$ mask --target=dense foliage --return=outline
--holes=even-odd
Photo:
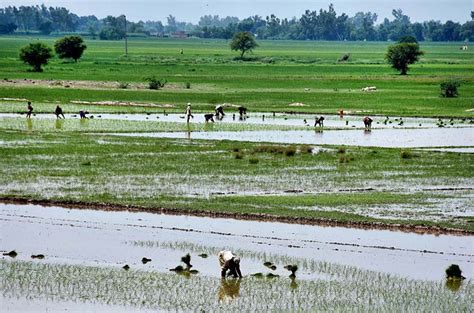
[[[63,38],[56,41],[54,46],[56,54],[61,58],[71,58],[76,62],[82,55],[87,46],[83,43],[83,39],[79,36],[68,36]]]
[[[42,70],[41,66],[47,64],[49,59],[53,56],[52,53],[52,49],[42,43],[38,42],[39,43],[32,43],[27,46],[23,47],[20,51],[20,58],[23,62],[27,63],[33,67],[33,71],[39,72],[43,71]]]
[[[441,96],[449,98],[456,97],[458,96],[458,89],[461,85],[459,81],[455,80],[447,80],[449,81],[445,81],[440,84],[441,92]]]
[[[400,9],[392,11],[393,20],[386,18],[377,24],[378,17],[376,13],[368,12],[358,12],[352,17],[343,13],[338,16],[332,3],[327,10],[323,9],[311,11],[307,10],[298,18],[280,18],[273,14],[265,17],[255,15],[241,20],[236,17],[229,16],[222,18],[217,15],[206,15],[201,17],[197,25],[178,21],[171,15],[167,16],[166,26],[160,21],[133,22],[127,21],[127,33],[145,36],[149,35],[162,37],[175,36],[182,31],[189,35],[205,38],[218,38],[231,39],[236,32],[250,32],[260,39],[336,40],[397,41],[404,36],[413,36],[418,41],[458,41],[465,40],[474,41],[474,20],[462,24],[448,20],[444,23],[432,20],[421,23],[417,22],[412,23],[407,15]],[[48,7],[44,5],[0,8],[0,34],[9,34],[16,31],[25,33],[36,32],[47,34],[54,32],[78,32],[90,35],[94,37],[99,35],[101,39],[111,39],[115,40],[123,38],[125,34],[125,16],[114,17],[110,16],[103,19],[99,19],[93,15],[89,16],[78,16],[65,8],[55,7]]]
[[[230,44],[231,49],[235,51],[240,51],[240,58],[243,58],[244,54],[251,51],[258,46],[253,35],[249,32],[239,32],[234,35],[234,36]]]
[[[395,45],[389,46],[386,56],[386,60],[391,64],[393,68],[399,70],[401,75],[406,75],[409,68],[408,65],[415,63],[423,53],[423,51],[420,51],[418,43],[412,43],[402,42]]]

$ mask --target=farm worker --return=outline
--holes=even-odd
[[[341,109],[338,111],[340,118],[343,118],[344,117],[344,113],[343,109]]]
[[[185,114],[187,121],[188,124],[191,117],[192,119],[193,117],[191,107],[191,103],[188,103],[186,109]]]
[[[33,108],[30,101],[28,101],[27,109],[28,111],[26,115],[27,118],[31,118],[31,115],[33,111]]]
[[[323,122],[325,118],[322,116],[318,117],[320,118],[316,117],[315,118],[315,122],[314,126],[315,128],[318,124],[321,127],[323,127],[323,123],[325,122]]]
[[[211,122],[215,122],[213,118],[214,114],[210,113],[211,114],[206,114],[204,115],[205,119],[205,121],[206,123]]]
[[[62,109],[58,104],[55,110],[55,113],[57,117],[57,119],[60,119],[60,114],[64,120],[65,117],[63,113]]]
[[[225,279],[227,270],[229,270],[232,275],[236,278],[238,277],[242,279],[242,275],[240,269],[240,258],[236,257],[231,251],[227,250],[223,250],[218,253],[218,257],[221,268],[221,277]]]
[[[216,114],[215,114],[217,119],[222,119],[225,115],[223,110],[223,106],[221,105],[217,105],[215,108],[215,110]]]
[[[238,108],[239,114],[239,119],[242,120],[246,118],[247,116],[247,108],[243,106],[239,106]]]
[[[87,111],[81,110],[79,113],[81,119],[87,119],[87,116],[85,116],[89,113]]]
[[[371,129],[371,125],[373,120],[370,117],[366,116],[363,120],[366,131],[367,130]]]

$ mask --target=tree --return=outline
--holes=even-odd
[[[247,51],[251,51],[258,46],[253,36],[250,32],[239,32],[234,35],[234,36],[230,44],[231,50],[240,51],[241,53],[240,58],[243,58],[244,55]]]
[[[28,63],[29,65],[33,66],[33,71],[39,72],[43,71],[42,70],[41,66],[47,64],[49,59],[53,56],[51,48],[42,43],[38,42],[39,43],[32,43],[27,46],[23,47],[20,51],[19,57],[24,63]]]
[[[54,45],[55,52],[58,54],[59,58],[72,58],[76,62],[82,56],[83,52],[87,47],[83,42],[83,39],[79,36],[68,36],[63,38],[56,41]]]
[[[458,87],[462,86],[461,85],[459,81],[455,80],[448,80],[450,81],[445,81],[440,84],[441,92],[441,96],[446,97],[457,97],[458,95]]]
[[[406,75],[408,70],[408,65],[415,63],[424,52],[419,49],[419,45],[415,43],[400,43],[398,44],[389,46],[387,53],[385,57],[388,62],[392,64],[392,68],[399,70],[401,75]]]

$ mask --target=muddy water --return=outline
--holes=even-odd
[[[215,140],[226,140],[256,142],[263,142],[297,144],[330,145],[367,146],[372,147],[388,147],[392,148],[399,147],[415,148],[428,147],[468,147],[474,145],[474,128],[430,128],[428,129],[380,129],[369,132],[361,130],[337,130],[317,132],[318,131],[245,131],[233,132],[229,131],[217,132],[173,132],[151,133],[128,133],[114,134],[120,136],[137,136],[163,138],[181,138]]]
[[[229,113],[221,120],[216,120],[216,123],[249,124],[262,125],[297,126],[307,126],[311,128],[314,124],[316,115],[302,114],[290,114],[278,113],[274,116],[270,113],[257,113],[249,114],[245,120],[240,120],[238,114]],[[392,117],[387,120],[386,117],[374,117],[372,127],[376,129],[379,128],[437,128],[440,120],[431,118],[408,118]],[[88,115],[99,119],[118,120],[145,121],[156,121],[185,123],[186,121],[184,114],[118,114],[101,113]],[[357,116],[345,115],[342,119],[337,115],[325,115],[324,126],[335,128],[346,128],[363,127],[362,116]],[[455,119],[443,119],[443,124],[447,127],[468,127],[473,126],[469,120]],[[194,123],[205,123],[204,113],[196,113],[191,121]],[[47,119],[54,119],[57,117],[53,114],[37,114],[34,118]],[[5,117],[20,117],[25,116],[20,114],[6,113],[0,113],[0,118]],[[65,114],[66,118],[78,118],[78,114]]]
[[[324,261],[424,280],[441,280],[444,276],[444,269],[452,263],[458,263],[466,277],[474,275],[473,257],[474,247],[472,236],[458,237],[450,235],[421,235],[410,233],[310,226],[289,224],[153,214],[148,213],[108,212],[92,210],[79,210],[31,205],[0,204],[1,251],[17,250],[17,259],[29,261],[32,254],[44,254],[46,258],[35,262],[123,267],[125,263],[136,269],[153,270],[165,272],[179,264],[180,257],[191,252],[193,265],[202,275],[218,277],[220,273],[216,255],[211,255],[207,258],[199,258],[197,252],[189,251],[186,245],[251,251],[259,255],[263,253],[294,257],[307,260]],[[243,274],[270,271],[261,264],[266,260],[263,256],[243,258],[242,263]],[[307,270],[300,270],[299,279],[326,278],[321,274],[312,273]],[[160,242],[168,245],[136,245],[131,242]],[[286,270],[282,269],[282,264],[278,264],[277,274],[288,276]],[[152,258],[152,262],[145,265],[141,263],[142,257]]]

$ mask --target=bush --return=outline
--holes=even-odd
[[[344,154],[346,151],[345,147],[339,147],[337,151],[338,154]]]
[[[257,164],[259,161],[259,159],[255,158],[250,158],[249,161],[250,164]]]
[[[349,60],[350,56],[350,54],[346,53],[348,54],[343,54],[338,60],[338,62],[345,62]]]
[[[457,97],[458,95],[458,89],[461,85],[459,81],[455,80],[448,80],[450,81],[445,81],[440,84],[441,94],[441,96],[446,97]]]
[[[407,150],[405,150],[401,152],[401,158],[405,159],[409,159],[413,158],[413,153],[412,155],[411,151]]]
[[[156,90],[157,90],[165,86],[167,82],[166,80],[159,80],[154,76],[153,76],[146,78],[149,84],[149,89]]]
[[[296,153],[296,147],[294,146],[288,146],[285,151],[285,155],[288,156],[294,156]]]
[[[120,89],[127,89],[129,87],[129,83],[125,82],[119,82],[118,87]]]
[[[40,42],[36,43],[33,43],[21,48],[19,58],[25,63],[27,63],[33,67],[33,71],[38,72],[42,72],[41,66],[47,64],[49,59],[53,56],[51,48]]]

